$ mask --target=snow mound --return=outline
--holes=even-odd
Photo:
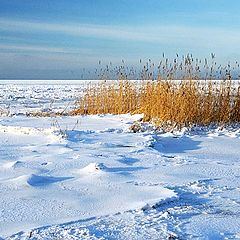
[[[104,169],[108,169],[107,168],[103,163],[91,163],[89,164],[85,167],[77,171],[77,172],[81,174],[86,175],[93,173],[99,173],[103,171]]]
[[[8,179],[1,182],[1,184],[3,187],[3,189],[10,189],[14,190],[21,189],[28,187],[29,187],[28,180],[30,177],[30,175],[23,175],[13,178]]]
[[[17,177],[8,179],[2,182],[3,185],[7,188],[14,189],[18,189],[28,187],[42,187],[47,186],[54,183],[64,181],[72,178],[70,177],[59,177],[47,176],[43,176],[32,174],[28,175],[27,173],[26,175],[22,175]]]
[[[2,165],[4,166],[1,166],[5,169],[14,169],[22,166],[23,164],[23,162],[19,161],[11,161],[13,162],[9,162]]]
[[[62,137],[60,134],[56,134],[57,132],[56,128],[50,127],[52,128],[47,128],[45,129],[41,128],[17,126],[8,126],[0,125],[0,133],[2,134],[6,134],[18,137],[20,136],[37,137],[41,136],[43,137],[47,137],[49,143],[53,143],[57,142],[62,141]]]

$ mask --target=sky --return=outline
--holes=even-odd
[[[190,53],[199,58],[210,57],[210,53],[215,53],[218,63],[226,63],[230,61],[240,60],[240,0],[121,0],[0,0],[0,79],[82,79],[87,71],[99,66],[99,60],[103,66],[110,63],[120,64],[123,58],[125,63],[134,66],[139,64],[139,59],[151,59],[156,62],[160,60],[164,51],[166,57],[173,58],[177,54],[185,54]]]

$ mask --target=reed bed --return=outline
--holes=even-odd
[[[231,80],[239,78],[239,64],[236,60],[232,66],[229,62],[226,66],[218,65],[215,59],[215,55],[211,54],[210,60],[206,59],[202,60],[193,58],[190,54],[180,57],[177,53],[176,58],[170,61],[164,54],[162,60],[156,65],[149,59],[142,67],[138,74],[140,77],[136,78],[137,71],[130,67],[126,66],[123,60],[121,67],[113,67],[111,64],[105,68],[100,68],[100,73],[99,77],[106,80],[89,83],[84,94],[77,103],[76,108],[71,114],[111,114],[140,113],[144,114],[143,120],[151,122],[158,126],[164,127],[169,126],[184,127],[184,126],[217,124],[222,125],[231,124],[240,122],[240,86],[239,81]],[[105,79],[114,75],[117,80],[111,81]],[[127,80],[135,77],[136,81]]]
[[[180,127],[196,125],[208,125],[212,123],[222,125],[240,122],[240,87],[239,83],[231,80],[218,81],[208,80],[210,81],[187,80],[176,81],[172,80],[158,80],[154,81],[146,80],[138,81],[121,80],[117,81],[104,81],[89,85],[85,94],[81,97],[77,103],[77,107],[71,114],[119,114],[132,113],[130,114],[141,113],[145,114],[143,120],[151,122],[158,126],[173,126]]]

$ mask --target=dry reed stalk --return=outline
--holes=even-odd
[[[150,121],[159,126],[177,126],[181,127],[195,124],[202,125],[208,125],[212,123],[221,124],[226,124],[240,122],[240,85],[234,86],[231,80],[231,74],[233,69],[239,69],[239,64],[237,61],[233,67],[229,63],[227,66],[217,65],[214,54],[211,54],[211,60],[205,59],[194,59],[192,55],[182,56],[176,55],[172,62],[163,53],[163,58],[157,66],[149,59],[142,67],[139,74],[142,80],[136,83],[125,79],[129,77],[134,79],[137,73],[133,68],[126,66],[123,60],[121,67],[113,67],[111,63],[106,69],[101,67],[99,75],[103,80],[107,76],[117,76],[118,81],[105,81],[89,85],[83,97],[78,100],[77,107],[71,114],[104,114],[109,113],[113,114],[136,113],[144,113],[144,121]],[[204,75],[207,80],[203,82],[199,80],[203,78]],[[220,81],[215,81],[212,79],[223,79]],[[176,81],[172,79],[180,79],[180,81]],[[153,70],[157,67],[157,71]],[[140,60],[141,65],[143,60]]]
[[[203,125],[207,125],[211,123],[222,124],[227,124],[240,121],[240,87],[234,88],[231,80],[221,81],[220,85],[216,84],[212,81],[207,81],[204,83],[191,79],[189,80],[181,80],[179,83],[172,80],[163,80],[153,81],[149,80],[138,83],[127,80],[122,80],[109,82],[105,81],[89,86],[84,96],[79,100],[77,109],[72,112],[72,114],[105,114],[144,113],[144,121],[150,121],[159,126],[165,125],[180,126],[178,127],[189,126],[194,124]]]

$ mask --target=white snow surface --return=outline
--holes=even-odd
[[[157,133],[149,130],[139,133],[133,133],[128,130],[132,123],[142,117],[141,115],[108,115],[44,118],[28,117],[19,113],[24,104],[18,101],[14,110],[17,115],[10,117],[0,117],[0,238],[7,239],[240,239],[240,128],[218,129],[199,129],[191,132]],[[22,84],[12,92],[12,86],[5,84],[0,87],[0,96],[8,96],[11,91],[14,97],[23,90],[28,93],[28,106],[34,105],[37,96],[40,101],[46,97],[50,99],[55,93],[59,98],[59,103],[64,102],[65,94],[59,94],[64,85],[59,84],[48,92],[46,84],[39,85],[39,94],[31,95],[34,85]],[[74,85],[69,84],[68,89],[74,95]],[[0,98],[3,104],[8,100]]]

